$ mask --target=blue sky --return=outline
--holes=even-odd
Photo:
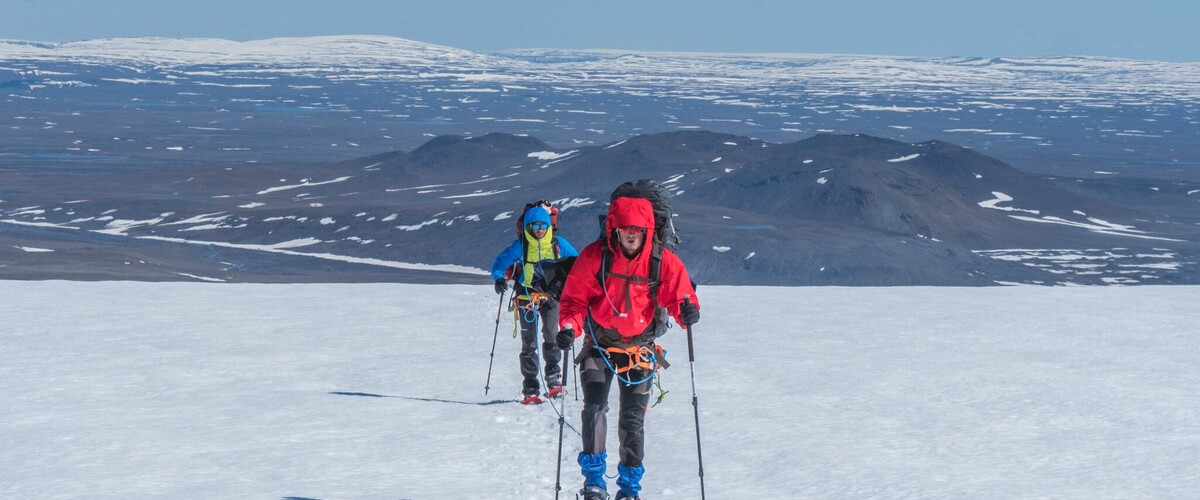
[[[247,40],[278,37],[345,34],[380,34],[480,51],[514,48],[609,48],[631,50],[842,53],[926,56],[1005,56],[1094,55],[1173,61],[1200,61],[1200,1],[1194,0],[923,0],[635,0],[11,0],[0,0],[0,39],[60,41],[129,36],[205,37]]]

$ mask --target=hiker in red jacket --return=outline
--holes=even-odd
[[[581,493],[586,500],[604,500],[608,498],[605,480],[608,395],[614,378],[618,379],[619,402],[618,429],[620,443],[617,500],[637,499],[643,473],[644,423],[656,363],[648,361],[659,355],[652,341],[667,328],[665,314],[655,314],[661,307],[680,325],[691,325],[699,320],[699,304],[686,269],[676,254],[655,244],[655,219],[652,205],[647,199],[622,197],[614,200],[609,209],[603,237],[587,246],[575,262],[565,284],[560,303],[560,331],[556,340],[560,348],[569,348],[576,337],[585,336],[578,360],[584,403],[581,432],[583,444],[578,460],[585,482]],[[655,265],[659,270],[657,280],[651,279]],[[653,264],[661,249],[661,262]]]

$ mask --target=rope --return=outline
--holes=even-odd
[[[533,332],[535,348],[534,351],[534,356],[537,364],[536,369],[543,387],[548,391],[549,387],[545,377],[542,362],[542,356],[541,347],[538,339],[541,335],[541,320],[539,312],[540,303],[535,301],[531,298],[530,302],[526,306],[525,317],[526,315],[525,323],[533,323]],[[532,319],[527,319],[532,312]]]
[[[540,302],[530,301],[530,310],[534,312],[533,318],[535,341],[535,355],[537,362],[537,370],[541,381],[544,387],[549,390],[548,382],[545,377],[545,373],[542,367],[541,345],[536,339],[541,333],[541,318],[539,312]],[[565,409],[566,399],[563,395],[561,405],[555,405],[554,398],[546,398],[558,417],[565,419]],[[565,425],[578,435],[582,437],[581,432],[573,427],[568,421]],[[561,355],[565,356],[568,354],[564,351]],[[564,375],[560,373],[560,378]]]
[[[533,329],[535,340],[535,356],[537,364],[536,368],[542,385],[548,392],[549,388],[544,372],[542,362],[541,342],[537,339],[542,335],[541,328],[540,305],[547,300],[546,294],[528,293],[530,288],[526,287],[526,292],[529,299],[528,305],[521,312],[519,307],[513,309],[515,319],[513,337],[516,338],[518,331],[518,325],[516,320],[534,324]],[[525,266],[528,252],[521,254],[520,267],[520,273],[514,279],[513,302],[517,304],[517,286],[524,286],[521,282],[524,277]],[[565,419],[564,415],[566,399],[564,396],[561,409],[554,404],[553,398],[549,398],[551,407],[559,417]],[[565,426],[569,428],[577,435],[582,436],[581,432],[567,421]],[[541,240],[537,238],[537,255],[541,258]],[[525,237],[525,231],[523,227],[521,237]],[[567,356],[566,351],[562,355]]]
[[[654,402],[651,406],[651,408],[655,407],[665,399],[665,397],[670,391],[665,390],[662,386],[661,381],[661,373],[655,379],[654,386],[659,392],[659,394]]]

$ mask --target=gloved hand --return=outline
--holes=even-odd
[[[496,279],[495,282],[495,292],[500,295],[504,294],[508,289],[508,285],[506,279]]]
[[[575,330],[569,325],[565,325],[565,327],[559,331],[555,339],[558,348],[564,350],[570,349],[576,337]]]
[[[680,305],[680,317],[686,327],[694,324],[699,321],[700,315],[699,310],[697,306],[690,302],[686,301]]]

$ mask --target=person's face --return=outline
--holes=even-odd
[[[646,228],[634,226],[625,226],[617,229],[618,238],[622,248],[626,254],[631,255],[636,254],[642,247],[645,241],[647,230]]]
[[[527,229],[531,235],[538,239],[543,238],[546,234],[548,230],[549,226],[544,223],[540,222],[536,222],[527,225]]]

